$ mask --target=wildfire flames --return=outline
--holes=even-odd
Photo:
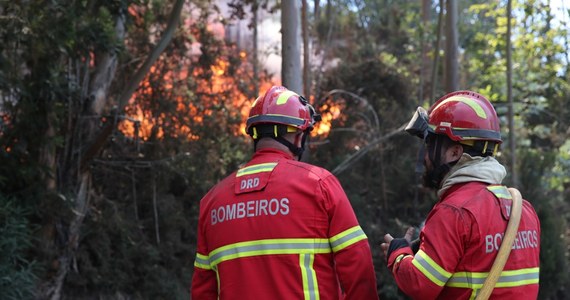
[[[195,63],[195,59],[202,53],[191,53],[188,59],[179,60],[171,66],[166,60],[160,60],[156,63],[131,99],[125,113],[124,121],[120,123],[119,129],[125,136],[146,140],[152,137],[161,139],[168,135],[172,137],[186,137],[190,140],[196,140],[201,137],[193,131],[193,126],[201,125],[206,117],[216,117],[213,107],[223,105],[228,108],[229,113],[242,120],[239,126],[234,127],[233,134],[238,135],[245,135],[245,122],[253,101],[256,97],[246,96],[239,85],[248,84],[247,90],[253,91],[253,80],[247,83],[248,78],[253,78],[251,65],[248,61],[248,55],[245,51],[229,48],[226,55],[234,53],[236,57],[230,57],[235,64],[236,58],[240,60],[239,68],[232,66],[228,56],[217,59],[208,71],[197,68],[191,68]],[[341,106],[328,103],[317,108],[322,113],[322,120],[312,132],[313,136],[329,134],[333,120],[340,116]],[[174,107],[172,113],[156,115],[156,106],[147,103],[164,101],[165,98],[176,103],[171,103],[169,107]],[[275,84],[273,78],[260,78],[259,87],[260,94]],[[215,24],[208,24],[207,29],[220,38],[224,37],[223,27]],[[196,85],[193,92],[179,87],[192,80]],[[195,42],[190,48],[194,50],[200,49],[200,45]],[[208,80],[202,80],[205,73],[208,73]],[[231,103],[223,103],[224,99],[225,99]],[[199,95],[209,95],[204,98]],[[129,12],[135,13],[134,9]]]
[[[204,118],[212,115],[213,111],[211,107],[221,104],[221,99],[206,99],[201,102],[215,102],[213,103],[195,103],[182,96],[175,96],[175,116],[167,116],[163,113],[158,116],[154,116],[151,110],[142,108],[137,102],[138,100],[151,98],[156,91],[151,87],[150,78],[158,72],[156,68],[152,68],[148,77],[142,83],[138,90],[130,100],[127,110],[127,121],[121,123],[119,127],[123,134],[129,137],[137,137],[146,141],[154,133],[156,138],[163,138],[165,134],[163,126],[175,123],[176,131],[169,134],[174,137],[186,136],[191,140],[198,140],[199,136],[194,134],[189,124],[202,124]],[[231,100],[231,106],[235,109],[235,113],[240,115],[243,122],[234,131],[235,135],[245,134],[245,122],[254,99],[243,94],[238,87],[238,80],[243,77],[238,74],[246,70],[239,70],[237,76],[228,76],[229,62],[219,58],[211,68],[210,79],[206,81],[201,81],[197,88],[197,92],[209,95],[223,95]],[[188,72],[175,73],[174,71],[168,71],[163,77],[162,88],[167,91],[175,90],[176,82],[188,80]],[[261,81],[259,87],[261,91],[270,88],[274,83],[267,81]],[[238,56],[243,60],[247,60],[247,54],[242,50]],[[193,76],[197,78],[203,75],[200,70],[195,70]],[[201,110],[198,106],[202,106]]]
[[[333,103],[328,103],[321,105],[319,109],[321,114],[322,120],[316,125],[315,130],[312,131],[312,136],[326,136],[331,131],[332,125],[332,121],[340,117],[341,111],[341,105]]]
[[[140,97],[147,97],[153,94],[153,90],[148,80],[145,80],[137,92],[133,96],[130,101],[130,106],[127,113],[129,121],[120,122],[119,128],[123,134],[129,137],[137,137],[143,140],[148,140],[154,129],[156,138],[164,138],[164,132],[162,125],[168,122],[168,118],[164,113],[159,116],[153,116],[151,111],[146,111],[136,104],[136,99]],[[235,82],[236,78],[226,76],[227,70],[229,66],[228,62],[220,59],[210,68],[213,74],[208,86],[201,87],[213,94],[220,93],[228,93],[227,89],[232,88],[236,90],[228,91],[233,96],[232,103],[233,107],[238,108],[241,115],[242,121],[238,129],[233,133],[237,135],[241,134],[245,135],[245,122],[254,99],[249,98],[238,90]],[[312,136],[325,136],[330,132],[333,120],[339,118],[341,111],[341,105],[333,103],[326,103],[317,108],[321,112],[322,119],[311,133]],[[176,102],[176,111],[182,112],[193,119],[191,123],[198,124],[202,123],[204,116],[208,116],[212,113],[211,110],[206,110],[201,115],[195,104],[187,101],[181,96],[177,96],[174,101]],[[196,140],[200,137],[192,133],[192,129],[184,122],[180,122],[177,126],[177,130],[172,136],[177,137],[185,136],[190,140]],[[164,77],[164,89],[171,89],[174,87],[173,78],[175,75],[181,81],[186,80],[188,76],[188,72],[183,72],[176,74],[169,72]],[[260,91],[265,91],[275,83],[268,81],[260,82]],[[242,51],[239,56],[244,59],[248,56]],[[152,68],[150,73],[155,73],[156,69]]]

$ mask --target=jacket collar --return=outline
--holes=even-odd
[[[475,181],[490,184],[501,184],[506,174],[506,170],[494,157],[473,157],[465,153],[464,153],[457,163],[444,178],[442,182],[442,186],[437,193],[440,199],[441,199],[447,194],[446,191],[456,184]]]
[[[279,159],[281,158],[294,160],[294,157],[289,153],[282,150],[277,149],[273,148],[262,148],[264,149],[260,149],[255,152],[251,160],[255,160],[262,157],[269,156],[276,157]]]

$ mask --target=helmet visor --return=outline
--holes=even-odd
[[[412,135],[416,136],[424,140],[427,135],[429,126],[428,121],[428,114],[426,110],[422,107],[417,107],[416,111],[406,127],[405,131]]]
[[[311,120],[310,129],[312,130],[314,126],[317,122],[321,121],[322,119],[321,115],[317,113],[313,106],[307,103],[306,105],[308,106],[311,118]]]

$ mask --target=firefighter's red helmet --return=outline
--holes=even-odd
[[[246,126],[246,130],[251,136],[252,128],[258,125],[265,124],[273,124],[291,126],[296,128],[301,131],[311,130],[316,122],[316,116],[315,111],[305,98],[292,91],[282,86],[272,86],[266,93],[255,100],[250,111]]]
[[[492,104],[483,96],[475,92],[463,90],[454,92],[446,95],[433,104],[429,111],[429,126],[428,131],[437,134],[444,134],[454,141],[493,141],[498,144],[502,143],[499,121],[497,114]]]

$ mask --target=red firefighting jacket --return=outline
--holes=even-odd
[[[388,267],[391,268],[398,285],[403,292],[415,299],[473,299],[481,288],[496,257],[508,221],[512,199],[506,187],[499,185],[489,185],[478,181],[453,185],[431,211],[420,234],[420,249],[414,256],[410,247],[400,248],[391,253],[388,262]],[[539,266],[540,227],[538,218],[535,211],[527,201],[523,201],[522,214],[519,229],[508,260],[489,299],[536,299],[538,294]]]
[[[375,274],[367,237],[359,225],[349,201],[336,177],[324,169],[294,160],[289,154],[275,150],[258,150],[248,164],[213,187],[201,201],[198,231],[198,245],[191,287],[192,299],[294,299],[326,300],[331,299],[378,299]]]

